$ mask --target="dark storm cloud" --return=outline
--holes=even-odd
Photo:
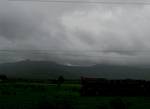
[[[43,60],[41,59],[56,61],[61,63],[70,64],[88,64],[101,63],[124,64],[150,64],[149,56],[150,44],[149,30],[150,26],[149,20],[150,16],[150,7],[142,5],[138,6],[134,5],[119,5],[115,6],[109,5],[92,6],[80,5],[81,6],[73,5],[69,6],[66,4],[56,6],[49,5],[45,5],[48,3],[20,2],[15,2],[3,1],[0,5],[0,49],[19,50],[26,50],[25,52],[19,51],[8,53],[0,56],[0,60],[3,60],[3,62],[21,60],[29,58],[30,59]],[[40,50],[37,52],[33,51],[31,50]]]
[[[27,19],[22,16],[25,16],[21,13],[14,7],[8,4],[9,5],[5,4],[6,5],[2,7],[4,8],[1,7],[3,10],[0,11],[0,32],[1,36],[9,39],[14,39],[18,38],[22,37],[21,38],[25,37],[25,33],[26,35],[27,37],[29,32],[30,34],[32,30],[31,27],[32,29],[32,24],[31,24],[26,20]]]
[[[16,39],[25,38],[29,36],[30,35],[32,35],[33,30],[33,26],[34,24],[34,27],[36,27],[34,23],[32,26],[31,22],[32,22],[31,20],[30,24],[28,21],[18,18],[14,18],[11,16],[12,17],[4,16],[6,17],[2,16],[2,18],[0,18],[1,19],[0,22],[0,32],[1,36],[5,37],[6,38],[11,40]],[[15,16],[14,14],[13,16]]]

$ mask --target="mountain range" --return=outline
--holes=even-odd
[[[81,76],[90,77],[102,78],[111,79],[139,79],[150,80],[150,67],[146,67],[140,66],[142,67],[136,66],[117,65],[104,64],[100,64],[89,66],[78,66],[64,65],[49,61],[37,61],[26,60],[22,61],[9,63],[4,63],[0,64],[0,74],[4,74],[8,76],[9,77],[23,78],[38,79],[52,79],[56,78],[61,75],[68,79],[80,79]]]

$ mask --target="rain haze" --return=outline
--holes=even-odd
[[[107,3],[94,3],[97,1],[93,0],[86,1],[80,0],[81,3],[72,2],[53,2],[34,0],[0,0],[0,53],[1,51],[0,60],[1,63],[19,61],[27,59],[36,60],[47,60],[65,64],[70,65],[88,65],[106,63],[110,64],[125,65],[150,65],[150,30],[149,32],[150,24],[149,20],[150,18],[150,6],[144,3],[149,2],[145,0],[141,2],[136,0],[128,1],[119,0],[115,1],[111,0],[104,1]],[[136,2],[135,4],[131,2]]]
[[[0,109],[150,109],[150,0],[0,0]]]

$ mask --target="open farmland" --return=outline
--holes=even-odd
[[[113,108],[114,106],[112,105],[123,105],[121,104],[126,105],[122,108],[125,109],[142,109],[140,108],[146,109],[150,109],[150,98],[148,97],[115,97],[93,96],[86,97],[84,96],[80,96],[80,84],[76,84],[70,83],[72,84],[66,83],[61,86],[62,87],[57,87],[57,85],[53,84],[49,84],[31,83],[1,83],[0,86],[0,109],[119,109],[117,107]]]

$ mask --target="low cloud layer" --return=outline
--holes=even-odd
[[[62,63],[69,64],[90,64],[103,63],[137,65],[150,65],[150,30],[149,32],[150,24],[149,20],[150,18],[150,6],[146,5],[102,5],[96,6],[75,5],[69,6],[64,4],[59,6],[56,4],[37,3],[19,2],[4,2],[4,1],[0,3],[0,49],[5,51],[0,51],[0,61],[2,62],[15,61],[27,59],[31,59],[50,60]]]

